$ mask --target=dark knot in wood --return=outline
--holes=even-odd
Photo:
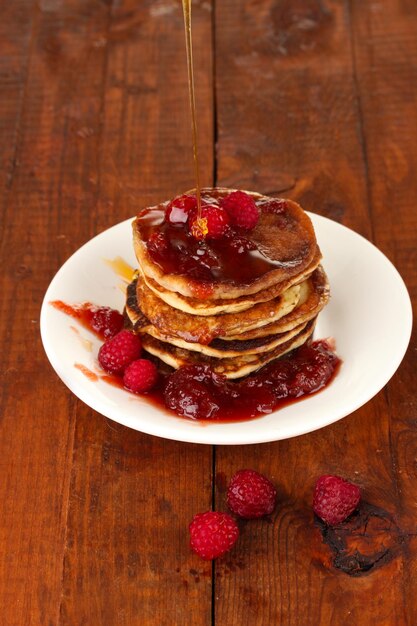
[[[390,514],[383,509],[362,501],[358,511],[354,512],[345,522],[333,527],[328,526],[318,518],[315,520],[321,531],[324,543],[328,545],[333,554],[332,565],[337,569],[351,576],[357,577],[369,574],[390,561],[401,551],[401,547],[405,540],[405,535],[399,528]]]

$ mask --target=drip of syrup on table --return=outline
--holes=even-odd
[[[197,210],[197,218],[194,223],[193,227],[196,231],[196,235],[200,235],[204,238],[208,231],[207,223],[207,219],[202,217],[201,204],[201,193],[200,176],[198,152],[198,140],[195,97],[195,91],[193,61],[192,40],[191,9],[191,0],[182,0],[185,34],[187,62],[189,95],[191,114],[194,168],[196,188]]]

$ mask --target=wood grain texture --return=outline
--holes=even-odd
[[[195,510],[211,508],[211,449],[160,440],[110,424],[81,405],[77,417],[71,486],[60,623],[69,626],[77,623],[109,625],[206,624],[211,617],[211,564],[202,564],[188,549],[188,524]],[[96,209],[90,218],[96,232],[135,213],[145,204],[158,201],[192,186],[191,141],[181,7],[178,3],[146,3],[126,2],[110,10],[105,30],[100,36],[100,46],[105,57],[97,91],[100,125],[97,129],[96,170],[90,183],[96,198]],[[210,107],[200,111],[199,117],[205,155],[204,176],[210,183],[212,172],[212,116]],[[196,61],[201,96],[211,102],[211,72],[201,72],[211,55],[209,46]],[[211,17],[207,7],[195,10],[195,37],[210,42]],[[96,140],[95,115],[88,115],[76,122],[86,130],[85,143]]]
[[[178,3],[120,3],[113,11],[109,3],[46,0],[32,4],[35,19],[32,34],[21,32],[21,54],[26,51],[19,85],[24,88],[23,103],[18,111],[14,168],[8,180],[10,191],[4,211],[2,286],[3,396],[0,445],[2,514],[1,518],[0,623],[9,626],[67,624],[173,624],[206,624],[211,615],[211,564],[202,564],[188,549],[187,526],[194,512],[211,507],[211,449],[154,439],[117,426],[80,404],[54,376],[40,346],[38,319],[40,304],[47,284],[62,262],[93,234],[129,216],[151,199],[158,201],[192,185],[190,132],[181,15]],[[200,112],[201,133],[205,139],[204,177],[210,185],[212,172],[212,115],[210,105]],[[198,64],[200,95],[211,103],[211,64],[201,72],[211,53],[209,46]],[[197,36],[211,43],[209,5],[195,10]],[[169,103],[174,124],[168,122]]]
[[[0,491],[0,626],[166,626],[176,625],[257,626],[340,626],[349,625],[414,626],[417,622],[417,570],[415,334],[402,366],[381,394],[348,418],[326,429],[288,441],[245,447],[216,447],[214,478],[212,448],[166,441],[133,432],[98,415],[73,397],[54,375],[42,351],[38,325],[39,307],[50,279],[66,258],[91,236],[137,212],[142,206],[162,200],[194,186],[182,16],[179,0],[18,0],[3,4],[0,28],[0,114],[2,211],[0,216],[1,288]],[[216,3],[193,1],[198,116],[203,181],[295,197],[307,208],[348,225],[374,241],[401,270],[416,305],[417,170],[417,5],[411,0],[224,0]],[[213,566],[199,559],[188,550],[188,524],[194,513],[209,509],[226,510],[225,487],[233,472],[247,466],[269,475],[278,487],[279,506],[270,519],[241,523],[241,536],[235,549]],[[311,492],[317,475],[338,472],[361,485],[366,503],[362,514],[336,538],[317,523],[311,511]]]
[[[416,144],[417,138],[417,6],[413,3],[395,1],[383,7],[378,2],[368,6],[352,1],[352,29],[357,71],[358,88],[366,133],[366,154],[368,163],[370,196],[374,223],[375,242],[395,264],[406,282],[415,307],[417,299],[417,185],[415,175],[417,164]],[[390,446],[397,490],[399,495],[399,516],[407,538],[406,547],[407,557],[404,563],[404,600],[408,625],[417,622],[416,584],[417,560],[416,521],[416,464],[417,452],[416,421],[417,407],[415,391],[417,337],[414,329],[409,349],[399,371],[385,389],[390,421]]]
[[[395,462],[390,445],[390,408],[384,393],[342,422],[318,432],[289,441],[245,448],[219,448],[216,457],[216,471],[222,477],[215,501],[220,508],[225,506],[221,485],[240,467],[252,467],[271,476],[279,487],[280,503],[273,519],[244,525],[240,546],[231,556],[215,565],[216,624],[313,624],[380,623],[388,625],[410,623],[402,576],[409,563],[407,525],[389,521],[401,519]],[[356,49],[352,45],[352,34],[361,32],[354,24],[349,3],[331,2],[239,2],[228,1],[216,5],[217,42],[216,55],[219,132],[218,153],[218,183],[254,187],[264,192],[276,190],[299,199],[306,208],[340,221],[371,238],[377,228],[388,234],[389,230],[374,219],[367,148],[367,125],[358,84]],[[365,575],[354,577],[343,572],[314,522],[311,507],[312,489],[317,475],[337,472],[362,486],[365,499],[384,510],[384,521],[373,514],[366,529],[367,547],[354,545],[348,537],[347,548],[363,550],[374,564]],[[379,560],[381,544],[392,546],[389,561]]]

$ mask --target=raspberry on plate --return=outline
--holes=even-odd
[[[172,225],[182,225],[186,223],[188,219],[190,211],[191,211],[197,208],[197,200],[195,196],[191,196],[184,194],[172,200],[168,205],[166,211],[166,220]]]
[[[259,219],[260,212],[253,199],[253,198],[243,191],[234,191],[224,198],[222,198],[220,203],[222,208],[226,210],[229,215],[232,224],[247,230],[252,230],[256,225]]]
[[[109,307],[98,307],[93,313],[90,324],[93,330],[98,334],[105,339],[108,339],[114,336],[120,331],[122,330],[124,321],[121,313]]]
[[[356,509],[359,504],[361,495],[359,487],[349,482],[338,476],[328,475],[323,475],[317,480],[314,491],[313,502],[313,510],[324,522],[330,525],[334,525],[343,521]]]
[[[202,206],[201,215],[202,218],[207,220],[207,232],[205,236],[212,239],[217,239],[223,237],[229,224],[230,220],[228,213],[223,208],[212,205]],[[190,230],[195,237],[196,230],[192,228],[197,217],[197,211],[195,210],[190,213],[189,225],[190,223]]]
[[[263,475],[254,470],[246,469],[237,472],[233,477],[230,482],[227,493],[227,503],[230,509],[236,514],[247,519],[253,519],[272,513],[276,505],[276,499],[277,493],[273,484]]]
[[[141,351],[141,341],[139,337],[133,333],[127,330],[122,330],[116,335],[104,343],[101,347],[98,354],[98,360],[102,368],[109,373],[117,374],[121,374],[130,363],[139,358]]]
[[[192,550],[202,558],[206,560],[211,560],[223,555],[233,547],[239,535],[239,530],[237,524],[229,514],[209,511],[204,513],[196,514],[189,526],[190,534],[190,543]]]
[[[125,387],[130,391],[137,393],[141,393],[149,391],[156,383],[158,376],[158,372],[155,364],[147,359],[139,359],[132,362],[126,369],[123,376],[123,382]]]

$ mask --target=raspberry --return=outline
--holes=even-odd
[[[207,227],[208,231],[206,235],[207,238],[216,239],[223,237],[229,224],[230,219],[228,213],[220,207],[212,205],[205,205],[207,206],[202,206],[201,217],[207,219]],[[192,232],[193,225],[197,217],[197,212],[195,209],[190,215],[190,229]]]
[[[141,342],[139,337],[133,333],[127,330],[122,330],[116,335],[104,343],[101,347],[98,354],[98,360],[102,368],[109,373],[122,373],[127,366],[135,360],[139,358],[141,351]]]
[[[357,507],[360,501],[360,489],[355,485],[338,476],[324,475],[317,480],[314,491],[313,502],[313,510],[324,522],[330,525],[338,524],[346,519]]]
[[[132,362],[125,370],[123,378],[124,386],[129,390],[135,393],[142,393],[150,390],[155,385],[158,375],[157,369],[154,363],[146,359],[140,359]]]
[[[259,217],[259,211],[252,197],[241,191],[236,191],[221,199],[220,204],[226,210],[230,217],[232,224],[247,230],[253,229],[257,224]]]
[[[93,330],[98,334],[105,339],[108,339],[115,336],[123,327],[124,320],[123,315],[116,310],[106,307],[101,307],[96,309],[93,313],[90,324]]]
[[[258,518],[264,515],[271,514],[275,508],[277,492],[273,484],[263,475],[253,470],[247,469],[238,471],[233,477],[230,482],[227,493],[227,503],[230,509],[236,514],[244,518],[249,519]]]
[[[182,195],[176,198],[169,203],[166,210],[166,220],[172,225],[182,225],[186,223],[188,219],[190,211],[197,208],[197,201],[195,196]]]
[[[195,515],[189,527],[191,539],[190,543],[192,550],[205,560],[211,560],[224,554],[233,547],[239,535],[239,530],[237,524],[229,514],[209,511]]]

